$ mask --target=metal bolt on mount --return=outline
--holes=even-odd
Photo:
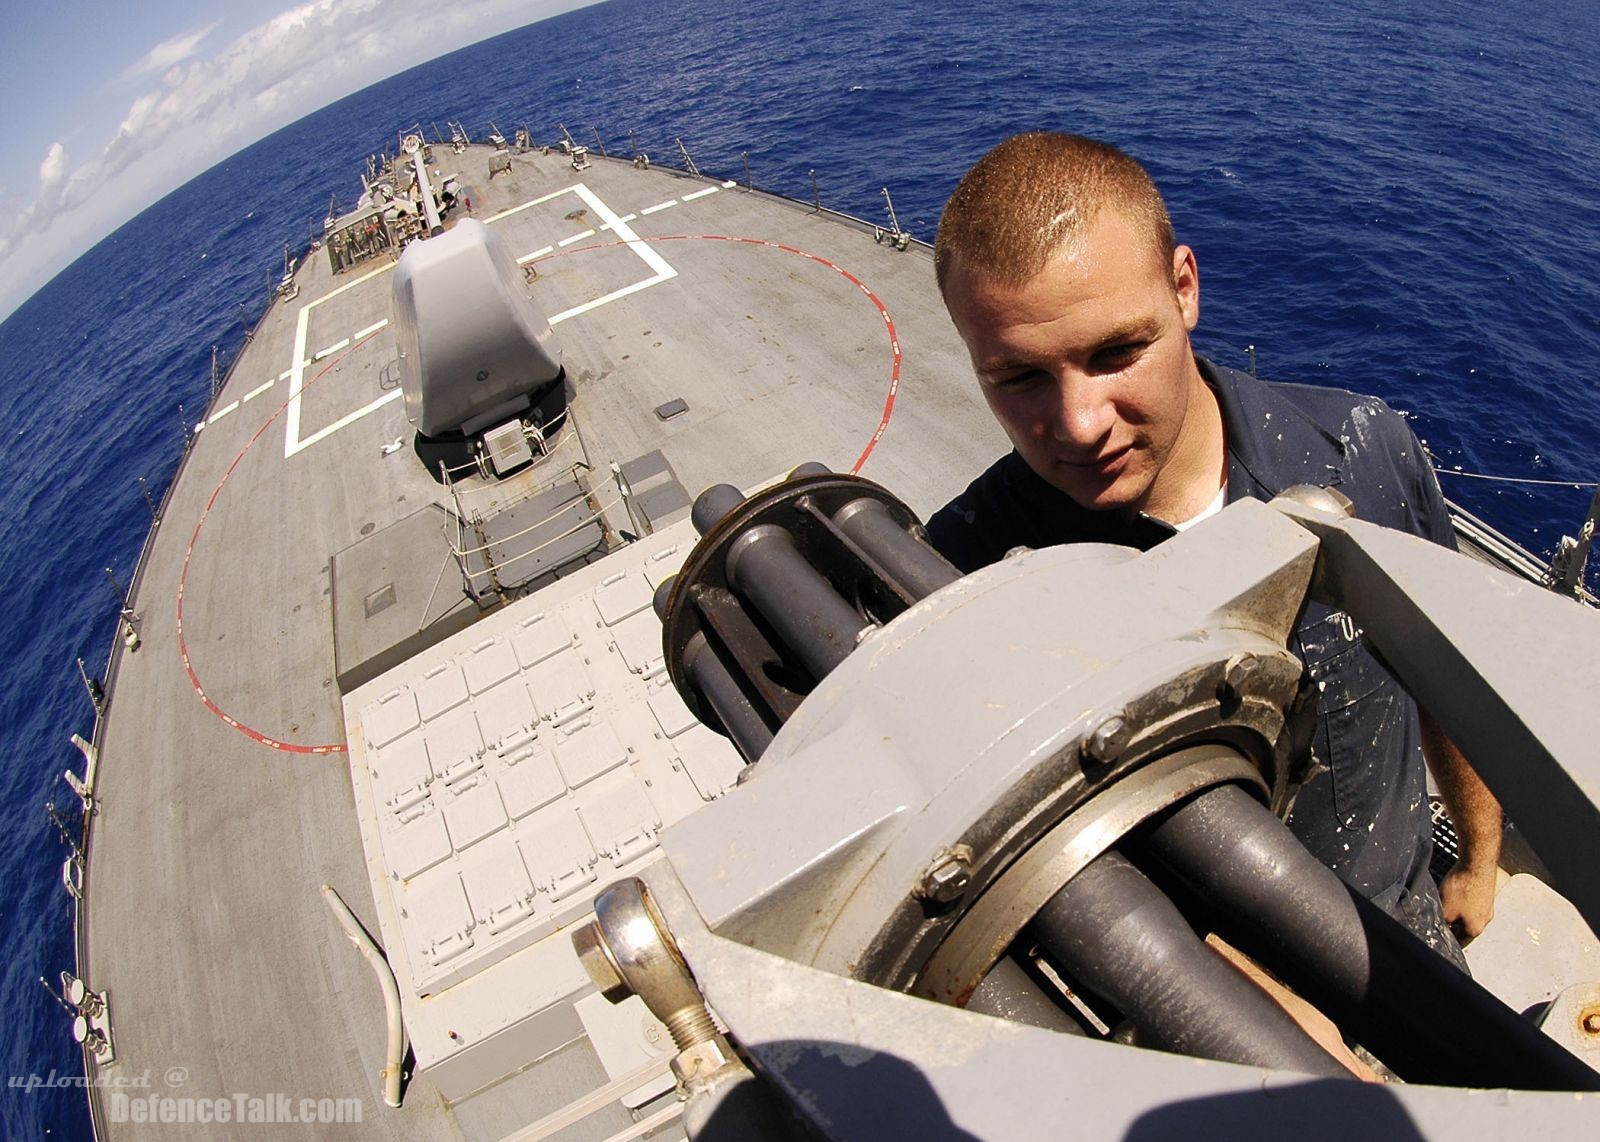
[[[1237,704],[1242,698],[1247,684],[1261,669],[1261,661],[1254,653],[1245,652],[1233,655],[1225,664],[1223,680],[1218,688],[1218,699],[1226,705]]]
[[[957,845],[936,855],[918,883],[917,894],[923,898],[938,903],[947,904],[959,899],[970,885],[972,852],[967,845]]]
[[[1081,750],[1085,759],[1102,764],[1112,764],[1120,758],[1133,736],[1132,728],[1123,715],[1115,714],[1101,721],[1084,739]]]

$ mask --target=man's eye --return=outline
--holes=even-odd
[[[1113,369],[1125,367],[1138,359],[1148,345],[1145,341],[1131,341],[1103,347],[1094,354],[1093,364],[1100,369]]]
[[[1018,390],[1027,388],[1039,382],[1046,375],[1040,370],[1030,369],[992,376],[990,382],[993,387],[1006,390]]]

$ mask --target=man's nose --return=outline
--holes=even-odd
[[[1062,377],[1057,379],[1056,405],[1052,433],[1056,441],[1087,450],[1100,443],[1109,432],[1114,416],[1108,396],[1091,378]]]

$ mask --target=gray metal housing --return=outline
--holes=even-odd
[[[1198,769],[1211,750],[1174,747],[1224,743],[1262,768],[1221,776],[1277,803],[1279,769],[1294,749],[1294,674],[1284,641],[1307,594],[1347,608],[1399,678],[1473,760],[1590,926],[1600,926],[1594,879],[1600,833],[1595,714],[1600,616],[1412,536],[1366,524],[1305,497],[1242,502],[1145,554],[1088,544],[1022,553],[941,589],[873,632],[808,695],[734,791],[662,834],[667,861],[645,870],[650,896],[709,1006],[754,1068],[809,1127],[827,1138],[976,1138],[1220,1136],[1262,1138],[1592,1136],[1598,1096],[1579,1090],[1451,1090],[1421,1083],[1378,1086],[1294,1074],[1292,1062],[1255,1069],[1115,1046],[958,1010],[973,982],[1042,899],[1177,789],[1170,780]],[[971,875],[949,898],[928,893],[929,873],[959,854]],[[688,1117],[709,1138],[723,1116],[714,1091]]]
[[[529,394],[560,377],[561,366],[548,321],[533,300],[520,267],[507,248],[481,220],[464,219],[444,234],[408,245],[397,265],[393,289],[393,309],[406,417],[426,437],[457,431],[469,433],[529,408]]]

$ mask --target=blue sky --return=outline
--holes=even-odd
[[[143,0],[139,4],[94,0],[17,1],[0,4],[0,104],[7,112],[7,130],[0,134],[0,320],[85,250],[145,207],[225,156],[308,113],[390,74],[477,41],[593,0],[319,0],[298,4],[246,3],[241,0]]]

